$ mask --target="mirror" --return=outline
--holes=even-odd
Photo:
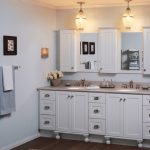
[[[96,66],[97,61],[98,41],[98,33],[80,33],[80,71],[89,72],[95,72],[97,71]]]
[[[142,32],[124,32],[122,33],[121,34],[121,66],[121,70],[128,71],[140,71],[142,62],[142,58],[143,42],[143,37]]]

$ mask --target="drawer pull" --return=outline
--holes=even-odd
[[[44,108],[45,110],[49,110],[51,108],[49,106],[45,106]]]
[[[45,94],[44,97],[46,97],[46,98],[51,96],[49,94]]]
[[[149,116],[150,118],[150,113]]]
[[[94,97],[94,100],[99,100],[99,97]]]
[[[119,101],[120,101],[121,103],[122,99],[121,97]]]
[[[150,131],[149,129],[149,133],[150,135]]]
[[[99,129],[99,125],[94,125],[94,129]]]
[[[149,99],[149,103],[150,105],[150,101]]]
[[[99,111],[100,110],[96,109],[94,111],[95,114],[99,113]]]
[[[46,125],[51,123],[49,121],[45,121],[44,124]]]

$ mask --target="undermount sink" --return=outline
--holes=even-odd
[[[67,89],[73,90],[84,89],[86,88],[84,87],[80,87],[76,86],[78,87],[68,87]]]
[[[82,87],[78,86],[68,87],[67,89],[73,90],[86,89],[99,89],[99,86],[93,85],[89,85],[91,86],[83,86],[85,87],[80,86]]]
[[[139,90],[137,89],[119,89],[116,91],[123,92],[135,92]]]

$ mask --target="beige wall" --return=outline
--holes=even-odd
[[[97,31],[99,27],[116,27],[120,28],[121,31],[126,31],[122,23],[122,14],[124,13],[125,7],[101,7],[99,8],[88,8],[84,9],[85,12],[87,16],[87,22],[85,27],[85,31],[90,32]],[[131,8],[133,13],[135,17],[135,21],[132,27],[132,30],[130,31],[141,31],[143,26],[150,26],[150,16],[149,18],[150,10],[150,6],[134,6],[132,7]],[[75,15],[77,14],[78,10],[79,9],[67,9],[65,10],[57,10],[57,27],[58,29],[71,28],[75,28],[75,24],[74,19],[75,21]]]

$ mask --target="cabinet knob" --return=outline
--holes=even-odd
[[[95,114],[99,113],[99,111],[100,110],[96,109],[94,111]]]
[[[149,117],[150,119],[150,115],[149,113]]]
[[[45,110],[49,110],[51,108],[49,106],[45,106],[44,108]]]
[[[120,101],[121,103],[122,99],[121,97],[119,101]]]
[[[123,101],[124,102],[127,100],[124,98]]]
[[[71,95],[71,99],[72,98],[75,96]]]
[[[75,67],[71,67],[72,71],[74,68]]]
[[[70,98],[71,96],[69,94],[67,98]]]
[[[99,125],[94,125],[94,129],[99,129]]]
[[[146,70],[147,69],[143,69],[144,73]]]
[[[45,94],[44,97],[50,97],[50,95],[49,94]]]
[[[99,97],[94,97],[94,100],[99,100]]]
[[[150,129],[149,132],[150,134]]]
[[[44,124],[49,124],[50,122],[49,121],[45,121]]]

